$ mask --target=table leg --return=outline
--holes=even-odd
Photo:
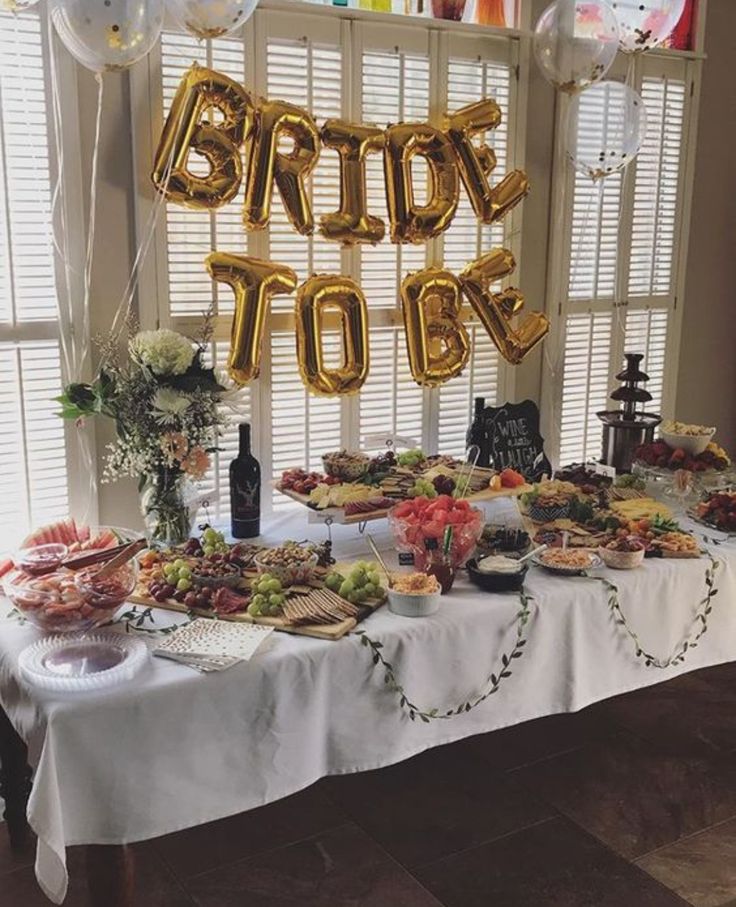
[[[7,825],[11,848],[19,850],[23,848],[28,840],[29,832],[26,816],[26,807],[31,788],[31,770],[27,762],[27,747],[15,730],[4,710],[0,706],[0,795],[5,803],[4,817]]]
[[[133,850],[127,846],[99,845],[88,845],[86,849],[86,865],[88,888],[92,907],[134,907],[135,873]]]

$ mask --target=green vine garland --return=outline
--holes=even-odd
[[[600,582],[608,592],[608,604],[616,624],[622,626],[634,644],[636,658],[643,658],[646,666],[662,669],[683,663],[687,652],[697,647],[699,641],[708,629],[708,618],[712,610],[712,599],[719,593],[715,585],[715,573],[720,563],[707,550],[705,553],[710,562],[705,574],[706,595],[700,602],[696,613],[686,633],[667,658],[659,658],[645,650],[638,636],[629,623],[621,607],[618,587],[605,577],[585,575],[589,578]]]
[[[468,712],[483,702],[498,690],[503,680],[512,675],[511,662],[523,655],[527,640],[524,635],[524,630],[530,618],[529,602],[533,600],[533,596],[521,590],[519,594],[521,608],[516,616],[516,639],[510,653],[501,655],[501,671],[497,674],[492,672],[486,682],[490,684],[484,692],[454,708],[441,713],[439,708],[423,709],[412,702],[397,678],[395,669],[382,653],[383,643],[372,639],[362,629],[354,634],[360,636],[361,644],[371,649],[373,665],[384,667],[384,683],[388,689],[399,697],[400,707],[408,713],[409,718],[413,721],[417,718],[426,723],[435,720],[446,720]]]

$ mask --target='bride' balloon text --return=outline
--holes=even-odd
[[[478,139],[501,122],[501,112],[495,101],[486,98],[447,115],[441,129],[428,123],[397,123],[384,130],[330,119],[320,129],[308,112],[287,102],[257,99],[231,78],[195,64],[184,74],[166,120],[154,160],[152,182],[171,201],[190,208],[215,209],[232,201],[244,185],[243,225],[246,230],[261,230],[269,224],[274,187],[278,192],[293,228],[305,236],[315,231],[308,181],[317,164],[323,144],[337,152],[340,162],[340,203],[337,211],[322,215],[317,229],[325,239],[349,245],[380,242],[387,232],[391,242],[422,244],[448,229],[458,204],[462,183],[478,219],[487,225],[501,220],[530,190],[525,171],[513,170],[492,186],[489,178],[497,163],[493,149]],[[241,384],[258,377],[267,308],[274,295],[296,293],[297,359],[304,384],[314,393],[328,396],[358,393],[369,371],[367,302],[359,285],[343,275],[313,275],[297,288],[296,273],[287,265],[217,250],[205,262],[211,276],[233,288],[235,305],[228,366],[233,379]],[[470,346],[461,311],[463,294],[507,362],[518,364],[547,334],[550,324],[542,313],[532,313],[514,323],[525,302],[519,290],[495,291],[490,287],[514,271],[514,257],[505,249],[495,249],[468,265],[459,277],[435,266],[406,276],[401,285],[401,298],[411,371],[418,385],[437,386],[459,374],[468,362]],[[366,159],[371,155],[383,155],[388,224],[367,210]],[[326,366],[321,331],[337,315],[342,338],[342,361],[338,367]],[[425,160],[429,177],[426,198],[420,204],[415,197],[412,163],[417,155]],[[209,172],[202,175],[201,159],[209,164]],[[283,150],[281,139],[289,139],[289,150]],[[192,152],[197,156],[197,167],[190,162]],[[246,148],[246,165],[240,155]]]

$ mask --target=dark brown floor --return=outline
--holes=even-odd
[[[548,718],[441,748],[385,770],[324,780],[305,792],[257,811],[137,846],[139,907],[432,907],[671,907],[736,907],[736,668],[735,664],[711,669],[597,705],[577,715]],[[31,855],[12,856],[0,834],[0,906],[33,907],[47,903],[36,887]],[[82,856],[79,848],[70,850],[70,907],[87,905]]]

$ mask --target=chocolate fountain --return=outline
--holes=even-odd
[[[649,376],[639,369],[644,354],[625,353],[626,368],[616,376],[616,380],[626,382],[611,394],[611,399],[623,403],[623,409],[597,412],[597,417],[603,422],[602,455],[602,463],[615,467],[618,472],[629,472],[637,448],[642,444],[652,442],[655,428],[662,420],[661,415],[637,410],[637,405],[645,404],[652,400],[652,396],[645,388],[638,386],[649,380]]]

